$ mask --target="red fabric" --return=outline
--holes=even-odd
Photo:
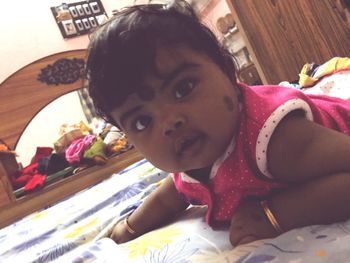
[[[36,174],[27,182],[28,183],[24,186],[24,190],[27,191],[33,190],[40,187],[44,184],[46,177],[46,175]]]
[[[31,164],[23,168],[21,171],[22,174],[33,174],[37,172],[38,163],[31,163]]]
[[[23,174],[16,178],[13,178],[12,182],[15,187],[20,187],[24,185],[32,178],[32,174]]]
[[[33,164],[39,162],[39,160],[43,157],[49,156],[52,153],[53,149],[54,148],[48,147],[37,147],[36,152],[36,153],[33,158],[32,157],[31,164]]]
[[[12,183],[14,187],[21,187],[25,185],[33,176],[37,171],[38,163],[34,163],[27,166],[21,170],[17,171],[11,178]]]
[[[13,186],[17,188],[29,184],[28,188],[29,187],[31,189],[35,187],[30,186],[30,185],[34,184],[38,184],[34,182],[41,181],[38,178],[39,174],[38,173],[38,163],[41,158],[49,156],[52,152],[54,148],[48,147],[37,147],[36,153],[32,159],[31,163],[27,166],[13,175],[11,179]],[[36,177],[35,179],[33,178]]]

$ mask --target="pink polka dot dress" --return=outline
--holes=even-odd
[[[350,101],[341,100],[337,98],[319,95],[307,95],[296,89],[277,86],[247,86],[241,83],[239,87],[242,94],[242,102],[239,121],[239,129],[223,155],[213,165],[208,182],[204,184],[190,177],[184,173],[174,173],[173,178],[177,190],[191,203],[195,205],[207,205],[206,222],[213,227],[230,224],[229,223],[241,199],[248,196],[255,196],[262,197],[274,189],[282,188],[287,186],[275,180],[268,170],[267,153],[268,144],[274,130],[282,119],[289,113],[296,110],[301,110],[305,112],[305,117],[309,120],[341,132],[350,135]]]

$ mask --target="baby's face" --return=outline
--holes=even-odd
[[[133,145],[152,163],[160,169],[170,172],[186,171],[211,166],[224,152],[236,130],[239,110],[237,96],[237,91],[229,79],[222,71],[209,57],[190,48],[160,48],[156,55],[156,63],[157,73],[151,73],[143,80],[140,92],[130,95],[125,102],[111,113],[112,117],[122,128]]]

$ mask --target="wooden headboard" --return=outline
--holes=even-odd
[[[0,118],[1,122],[0,129],[0,138],[12,149],[14,149],[22,133],[32,119],[43,108],[58,97],[71,91],[79,89],[83,87],[83,81],[84,59],[86,54],[86,50],[73,50],[54,54],[36,61],[24,67],[13,74],[4,81],[0,86]]]
[[[17,143],[21,135],[30,122],[42,108],[54,100],[62,95],[81,88],[84,86],[83,74],[84,69],[86,50],[74,50],[54,54],[38,60],[24,67],[13,74],[4,81],[0,86],[0,137],[11,149],[15,149]],[[109,177],[114,173],[119,171],[143,158],[137,151],[133,149],[119,155],[109,158],[106,164],[101,166],[93,166],[64,179],[48,185],[38,191],[28,194],[23,197],[16,199],[9,180],[10,173],[19,168],[17,163],[14,157],[10,158],[6,155],[0,153],[0,228],[1,228],[37,210],[59,201],[67,196],[84,189]]]

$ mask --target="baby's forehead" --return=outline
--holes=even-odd
[[[172,70],[172,68],[176,67],[176,65],[187,61],[191,61],[193,58],[197,57],[200,53],[197,51],[187,46],[182,44],[183,45],[179,45],[168,47],[161,47],[156,50],[154,60],[154,72],[152,73],[155,73],[159,75],[165,75],[167,72]]]
[[[133,76],[133,78],[139,78],[138,81],[132,80],[132,87],[127,95],[128,98],[133,97],[132,102],[136,99],[143,101],[150,101],[155,98],[156,93],[163,89],[176,78],[202,66],[206,57],[190,48],[178,47],[180,48],[159,48],[156,53],[152,65],[143,65],[148,68],[144,72],[142,76]]]
[[[139,89],[136,93],[137,95],[141,101],[150,101],[154,99],[156,92],[154,88],[155,87],[146,86],[144,87]]]

